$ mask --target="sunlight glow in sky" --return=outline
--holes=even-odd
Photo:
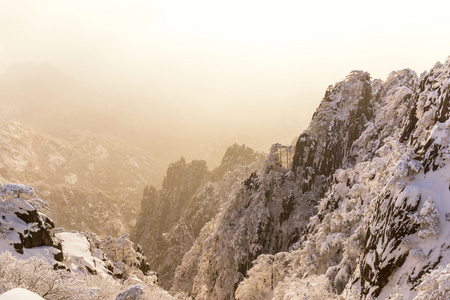
[[[450,2],[433,0],[425,2],[397,1],[267,1],[238,0],[218,1],[195,0],[191,1],[161,0],[89,0],[20,0],[14,1],[0,0],[0,72],[15,62],[26,61],[51,63],[73,78],[105,87],[132,91],[146,96],[144,101],[181,118],[184,123],[173,126],[192,126],[194,132],[220,127],[228,137],[236,133],[236,129],[258,140],[256,147],[268,148],[274,142],[289,143],[307,126],[327,87],[343,79],[351,70],[362,69],[384,80],[391,71],[409,67],[419,73],[432,67],[437,60],[445,60],[450,53],[449,17]],[[244,142],[245,138],[236,137]]]

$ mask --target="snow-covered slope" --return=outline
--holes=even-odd
[[[0,295],[0,300],[42,300],[45,298],[43,298],[37,294],[22,288],[14,288]]]
[[[288,169],[280,163],[279,149],[273,149],[261,171],[253,174],[245,181],[240,189],[212,221],[206,224],[190,251],[186,254],[176,272],[172,292],[186,292],[196,299],[264,299],[300,299],[326,296],[331,299],[343,293],[345,299],[360,299],[398,297],[402,294],[409,300],[417,295],[416,287],[424,292],[441,273],[440,282],[446,275],[445,267],[431,277],[424,276],[427,272],[449,263],[447,251],[448,203],[450,196],[449,142],[450,59],[443,64],[439,63],[419,78],[409,69],[391,73],[387,81],[371,80],[369,74],[360,71],[352,72],[345,80],[328,89],[307,130],[301,134],[296,146],[292,166]],[[419,285],[425,279],[427,284]]]
[[[335,293],[342,293],[345,299],[367,299],[371,298],[386,299],[390,297],[413,299],[417,294],[416,288],[422,291],[418,299],[436,299],[438,293],[443,300],[449,297],[445,276],[445,267],[431,277],[424,276],[431,271],[449,263],[446,243],[448,227],[446,216],[450,194],[449,145],[450,141],[449,122],[449,61],[443,64],[437,64],[429,73],[423,74],[419,80],[408,70],[392,73],[388,80],[380,86],[381,96],[375,119],[369,123],[352,147],[352,155],[356,158],[355,165],[337,171],[325,197],[321,199],[317,215],[310,221],[308,233],[299,249],[287,254],[289,271],[278,278],[273,291],[274,299],[281,299],[299,288],[311,296],[313,292],[304,288],[305,283],[316,280],[314,276],[324,276],[323,291],[328,286]],[[255,289],[254,278],[247,278],[240,288]],[[372,85],[380,85],[375,80]],[[419,285],[424,279],[427,283]]]
[[[55,229],[52,221],[47,217],[38,211],[38,204],[45,202],[35,198],[34,189],[25,185],[9,184],[0,186],[0,294],[0,299],[128,299],[175,299],[157,285],[157,277],[155,273],[149,271],[149,266],[139,246],[135,247],[127,234],[117,239],[109,237],[101,240],[95,233],[74,231],[66,232],[61,229]]]
[[[116,138],[105,135],[98,135],[83,131],[75,131],[65,140],[52,137],[35,131],[17,122],[3,124],[0,128],[0,179],[4,182],[21,182],[36,187],[41,197],[47,199],[50,203],[51,210],[45,212],[61,226],[67,229],[86,230],[95,231],[100,234],[107,235],[120,235],[130,231],[136,220],[140,205],[142,190],[148,183],[152,182],[154,166],[149,158],[141,151]]]
[[[410,111],[408,122],[404,128],[400,141],[403,143],[394,145],[405,152],[392,167],[390,179],[373,202],[377,208],[371,216],[366,218],[369,228],[366,238],[363,254],[358,263],[360,274],[353,276],[355,282],[347,288],[359,288],[363,297],[385,297],[394,291],[395,286],[399,285],[407,298],[411,298],[417,293],[413,290],[423,279],[424,274],[438,267],[450,263],[450,253],[448,253],[448,241],[450,214],[450,130],[450,59],[443,64],[437,63],[431,71],[422,75],[419,84],[415,87],[413,105]]]

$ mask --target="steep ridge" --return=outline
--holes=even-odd
[[[70,229],[95,231],[102,235],[112,235],[117,236],[131,231],[136,221],[139,210],[142,187],[146,186],[154,177],[152,160],[139,150],[114,137],[82,131],[75,131],[65,140],[52,137],[35,131],[17,122],[3,124],[0,128],[0,177],[3,182],[22,182],[35,187],[39,192],[39,196],[46,199],[50,204],[50,210],[42,209],[61,226]]]
[[[412,290],[419,285],[425,274],[440,265],[444,266],[450,262],[448,239],[449,230],[448,225],[450,206],[447,202],[450,197],[450,115],[449,111],[450,97],[450,59],[443,64],[437,63],[430,72],[423,74],[415,90],[413,103],[408,120],[400,138],[401,146],[405,147],[408,157],[402,157],[396,165],[394,182],[390,181],[384,188],[384,192],[377,198],[375,203],[379,207],[368,220],[369,228],[363,254],[359,261],[360,276],[354,275],[354,287],[359,285],[362,297],[384,297],[393,291],[395,285],[399,285],[406,295],[411,298],[415,294]]]
[[[159,281],[163,287],[170,288],[176,268],[183,256],[191,247],[203,226],[214,217],[233,192],[235,183],[245,179],[249,171],[259,169],[264,157],[265,156],[245,146],[235,144],[227,149],[220,166],[212,171],[208,171],[205,161],[196,160],[186,164],[184,157],[169,166],[162,188],[159,192],[153,187],[147,187],[144,191],[144,196],[142,202],[142,211],[139,216],[133,236],[133,241],[141,245],[146,253],[153,253],[149,260],[152,270],[158,271]]]
[[[152,268],[157,271],[161,281],[170,280],[165,273],[171,272],[164,268],[171,268],[163,260],[168,251],[183,251],[184,244],[188,244],[192,238],[184,226],[177,228],[177,235],[172,237],[177,239],[177,242],[172,245],[176,248],[169,249],[166,244],[166,240],[172,227],[176,225],[181,215],[186,211],[190,199],[201,185],[205,183],[208,173],[206,162],[198,160],[187,164],[184,158],[170,165],[167,171],[167,175],[164,180],[162,190],[158,193],[154,187],[149,187],[144,190],[144,194],[142,202],[142,211],[138,219],[135,232],[133,236],[133,240],[142,245],[146,253],[154,253],[155,255],[150,261]],[[183,230],[187,232],[180,232]]]
[[[305,276],[310,279],[314,275],[325,274],[332,290],[337,293],[341,293],[354,270],[356,262],[363,248],[367,224],[362,221],[365,215],[370,215],[375,208],[371,206],[373,199],[379,195],[381,188],[389,179],[386,165],[405,154],[403,149],[397,149],[392,146],[401,135],[401,125],[407,120],[412,101],[413,89],[417,81],[417,77],[413,71],[407,69],[399,72],[392,72],[385,83],[375,79],[372,84],[376,97],[374,103],[375,116],[372,121],[368,122],[358,139],[353,142],[349,156],[356,162],[353,166],[336,170],[325,197],[320,200],[317,213],[310,221],[308,225],[308,232],[300,248],[289,254],[288,260],[292,270],[290,274],[297,273],[294,280],[285,274],[281,278],[286,277],[286,282],[280,284],[279,288],[271,292],[276,295],[275,299],[282,299],[283,295],[289,291],[282,290],[292,284],[291,291],[303,284],[301,278]],[[413,160],[409,159],[411,166],[416,167]]]
[[[325,196],[319,202],[317,214],[310,219],[307,233],[298,249],[289,252],[258,258],[249,272],[250,276],[243,281],[236,292],[237,299],[251,299],[250,295],[259,293],[272,299],[284,299],[291,297],[301,297],[337,299],[339,293],[346,299],[446,299],[450,294],[448,283],[448,234],[450,187],[449,151],[450,137],[449,105],[450,59],[443,64],[437,64],[419,79],[411,70],[393,72],[385,83],[374,79],[372,87],[373,94],[379,95],[374,99],[375,118],[366,124],[365,129],[351,147],[349,156],[355,162],[335,171]]]
[[[379,98],[379,89],[372,90],[372,86],[370,80],[370,74],[362,71],[353,71],[347,76],[346,80],[328,88],[322,101],[315,113],[307,130],[303,132],[297,141],[292,169],[301,177],[307,178],[309,175],[306,170],[312,167],[318,175],[322,175],[328,178],[336,169],[352,162],[349,158],[349,153],[353,143],[360,135],[363,130],[366,123],[373,118],[376,102]]]
[[[286,148],[274,144],[261,172],[252,174],[241,186],[236,195],[214,219],[204,227],[193,247],[185,256],[175,275],[172,292],[183,292],[197,299],[233,299],[235,290],[246,275],[254,260],[261,254],[274,254],[297,246],[307,229],[309,217],[315,214],[315,204],[323,196],[335,170],[353,164],[355,158],[350,154],[353,143],[360,135],[368,121],[373,119],[380,91],[372,88],[369,74],[361,71],[354,71],[345,80],[328,89],[307,130],[300,135],[296,145],[292,163],[283,164]]]

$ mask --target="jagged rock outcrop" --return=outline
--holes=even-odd
[[[63,261],[62,249],[61,242],[56,238],[53,230],[55,225],[52,220],[45,215],[39,212],[31,205],[21,198],[12,198],[2,202],[0,211],[2,220],[1,227],[2,237],[6,238],[3,242],[10,244],[17,253],[24,254],[24,249],[28,249],[45,246],[51,247],[54,259],[59,262]]]
[[[233,186],[236,182],[245,179],[246,169],[251,170],[259,168],[264,156],[243,145],[235,144],[226,151],[220,166],[211,172],[207,168],[205,161],[193,161],[187,164],[184,159],[170,165],[161,190],[157,191],[154,187],[147,187],[144,191],[144,196],[142,202],[142,211],[139,217],[133,236],[133,240],[141,245],[146,253],[153,253],[149,258],[149,263],[152,269],[158,272],[160,282],[163,287],[170,288],[176,268],[183,256],[191,247],[194,241],[199,234],[202,227],[216,215],[220,208],[228,199],[233,190]]]
[[[160,281],[170,280],[166,275],[169,271],[171,265],[174,261],[162,262],[166,256],[167,252],[176,250],[167,247],[167,240],[170,234],[169,232],[172,228],[179,220],[181,215],[187,210],[190,199],[201,185],[205,183],[208,173],[206,162],[197,160],[187,164],[183,157],[179,161],[170,165],[167,171],[167,175],[164,180],[161,192],[157,192],[154,187],[147,187],[144,191],[142,203],[142,211],[137,223],[133,239],[142,246],[145,252],[153,254],[150,260],[151,267],[159,273]],[[172,238],[173,246],[177,248],[184,245],[177,241],[176,244]],[[178,239],[184,239],[183,235],[174,237]],[[179,235],[182,232],[176,231]]]
[[[308,178],[309,173],[303,174],[307,168],[314,168],[316,175],[322,175],[328,178],[339,168],[346,164],[350,164],[349,156],[352,145],[355,140],[359,138],[367,122],[373,119],[374,111],[374,106],[378,97],[377,90],[372,91],[372,87],[369,74],[362,71],[353,71],[347,77],[345,81],[329,87],[325,94],[324,98],[313,116],[311,123],[306,131],[302,133],[296,145],[292,169],[302,177]]]
[[[295,256],[299,256],[302,266],[296,266],[305,274],[326,274],[335,292],[341,293],[356,267],[356,261],[364,248],[366,225],[363,215],[374,211],[369,209],[373,199],[379,197],[381,188],[389,179],[390,174],[385,169],[385,161],[398,159],[404,149],[392,150],[395,145],[392,141],[399,138],[401,134],[401,127],[397,125],[404,123],[407,118],[412,99],[413,89],[418,80],[416,74],[412,71],[407,69],[397,72],[393,72],[385,83],[375,79],[372,83],[373,96],[374,118],[368,122],[358,138],[352,143],[349,155],[350,159],[354,164],[348,163],[334,173],[333,179],[329,184],[327,193],[320,201],[317,212],[308,225],[308,233],[301,248]]]
[[[306,231],[309,217],[314,214],[317,201],[323,196],[335,170],[352,164],[351,148],[353,143],[364,129],[366,124],[373,119],[374,102],[378,95],[373,93],[369,74],[361,71],[354,71],[344,81],[328,89],[323,101],[314,115],[310,125],[300,136],[295,147],[292,165],[287,168],[281,162],[284,154],[280,156],[280,147],[275,144],[261,172],[252,174],[242,185],[235,197],[201,234],[191,250],[183,259],[183,263],[177,270],[173,288],[174,292],[181,291],[193,296],[197,299],[233,299],[236,288],[245,276],[253,261],[261,254],[274,254],[281,251],[286,251],[297,244]],[[198,267],[194,261],[200,262]]]
[[[392,285],[400,285],[405,292],[412,295],[411,291],[419,284],[424,274],[440,265],[448,263],[449,256],[447,239],[448,231],[445,217],[449,210],[447,202],[450,197],[450,124],[448,107],[450,103],[450,59],[443,64],[437,63],[431,71],[422,75],[414,91],[413,102],[400,139],[412,156],[423,169],[416,176],[411,164],[397,164],[397,172],[403,172],[395,184],[389,183],[384,187],[385,192],[376,200],[377,209],[371,217],[363,254],[359,262],[359,272],[361,296],[365,298],[372,297],[384,297],[393,290]]]
[[[409,69],[391,73],[386,82],[372,81],[372,104],[374,117],[367,122],[360,134],[353,142],[348,153],[346,163],[336,170],[327,184],[327,192],[319,202],[317,214],[310,219],[307,232],[299,248],[286,254],[283,259],[283,270],[276,264],[277,256],[269,256],[272,268],[264,267],[264,260],[258,260],[239,289],[239,299],[252,299],[246,296],[261,290],[277,299],[298,295],[311,296],[318,291],[331,299],[342,293],[344,299],[387,299],[391,297],[409,299],[428,299],[426,295],[431,292],[444,298],[449,297],[445,282],[448,275],[442,267],[449,263],[448,242],[450,235],[449,217],[450,181],[450,125],[448,109],[449,101],[450,59],[443,64],[438,63],[429,73],[424,74],[419,78]],[[442,284],[435,286],[425,275],[433,270],[443,272],[441,277],[437,279]],[[257,278],[274,278],[274,274],[279,275],[269,284],[262,284]],[[315,144],[310,143],[302,153],[306,153]],[[306,289],[312,283],[315,287]],[[423,291],[418,294],[416,289]]]

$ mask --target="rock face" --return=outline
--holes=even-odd
[[[150,159],[141,151],[116,138],[104,135],[100,136],[89,132],[81,131],[75,131],[66,139],[58,139],[35,131],[17,122],[4,124],[0,129],[0,177],[2,182],[22,182],[35,187],[39,193],[39,196],[48,200],[51,210],[43,210],[61,226],[68,229],[95,231],[102,235],[120,235],[131,230],[136,221],[140,205],[140,190],[152,180],[154,167]]]
[[[227,150],[220,166],[212,171],[208,171],[206,163],[198,160],[186,163],[184,158],[170,165],[161,190],[157,191],[154,187],[146,187],[142,202],[142,211],[139,217],[133,237],[134,241],[142,246],[145,253],[153,253],[149,258],[149,264],[152,269],[158,272],[160,282],[163,287],[170,288],[176,268],[183,256],[191,247],[195,239],[199,234],[202,227],[216,215],[220,208],[227,200],[234,184],[245,178],[245,171],[259,168],[264,156],[243,145],[242,146],[235,144]]]
[[[324,280],[323,290],[331,289],[335,296],[342,293],[346,299],[385,299],[401,293],[408,299],[414,298],[425,273],[450,263],[450,255],[447,250],[450,227],[443,220],[450,215],[449,163],[450,125],[449,117],[450,61],[437,65],[419,78],[409,69],[391,73],[387,81],[371,80],[369,74],[359,71],[352,72],[345,80],[328,89],[308,128],[300,136],[296,144],[292,164],[283,164],[282,146],[274,145],[261,171],[252,173],[242,184],[233,197],[204,228],[176,271],[172,292],[183,292],[197,299],[234,299],[236,294],[241,299],[251,299],[251,295],[264,291],[264,297],[286,299],[320,277]],[[290,251],[282,256],[277,255],[282,251]],[[239,293],[234,293],[239,286]]]
[[[372,87],[369,74],[362,71],[354,71],[347,76],[345,81],[337,84],[333,87],[330,86],[326,92],[323,100],[313,116],[311,123],[306,131],[302,133],[296,145],[292,169],[300,176],[308,178],[301,173],[308,168],[313,168],[318,175],[322,175],[328,178],[339,168],[352,162],[349,156],[353,142],[358,139],[364,129],[366,123],[372,119],[374,115],[373,112],[378,90],[372,91]]]
[[[18,218],[29,224],[33,223],[37,223],[37,231],[32,231],[28,229],[25,229],[23,235],[19,233],[20,238],[22,243],[25,248],[29,248],[43,246],[54,246],[54,242],[51,236],[49,231],[47,229],[54,229],[54,224],[47,216],[43,215],[39,216],[36,210],[26,211],[26,213],[15,212]]]
[[[450,197],[450,168],[449,164],[450,152],[450,124],[448,107],[450,103],[450,60],[442,65],[438,63],[429,73],[424,73],[414,91],[412,105],[400,139],[411,154],[423,169],[413,177],[414,171],[410,163],[406,168],[399,164],[399,171],[403,171],[403,181],[396,185],[387,184],[384,192],[377,200],[378,208],[371,217],[364,252],[359,262],[360,273],[360,290],[363,297],[385,297],[394,284],[401,285],[406,292],[411,292],[420,282],[424,274],[442,264],[449,263],[448,242],[448,226],[445,216],[449,209],[446,203]]]
[[[134,236],[134,240],[142,246],[145,252],[154,254],[150,260],[151,268],[158,272],[160,283],[169,280],[170,266],[173,261],[164,261],[168,251],[188,251],[182,247],[190,243],[193,237],[188,235],[187,232],[181,232],[183,227],[179,227],[175,229],[176,235],[171,238],[169,233],[187,209],[190,200],[200,186],[205,183],[208,172],[205,161],[193,161],[187,165],[183,157],[181,160],[170,165],[167,171],[167,175],[164,181],[162,190],[159,194],[154,187],[145,188],[142,203],[142,212],[138,220]],[[174,248],[169,248],[169,243],[172,243]]]
[[[38,213],[36,209],[21,198],[12,198],[2,202],[1,216],[2,220],[2,227],[4,227],[2,231],[7,238],[5,242],[9,242],[16,252],[24,255],[24,248],[27,249],[44,246],[53,247],[53,255],[55,260],[61,262],[63,259],[61,242],[56,238],[53,231],[54,227],[54,222],[42,213]]]
[[[365,124],[373,118],[373,98],[377,97],[372,90],[369,74],[361,71],[353,71],[346,80],[327,90],[325,97],[314,116],[308,129],[301,134],[296,144],[292,163],[287,166],[282,164],[284,153],[280,153],[280,145],[274,145],[262,170],[251,175],[243,184],[236,195],[214,220],[212,225],[201,234],[191,250],[183,259],[183,263],[177,270],[173,291],[182,291],[198,299],[233,299],[235,290],[246,275],[254,260],[261,254],[273,254],[283,251],[287,251],[298,243],[307,230],[308,220],[315,212],[317,201],[323,196],[335,170],[353,164],[350,152],[353,143],[364,129]],[[198,267],[196,261],[200,262]]]

